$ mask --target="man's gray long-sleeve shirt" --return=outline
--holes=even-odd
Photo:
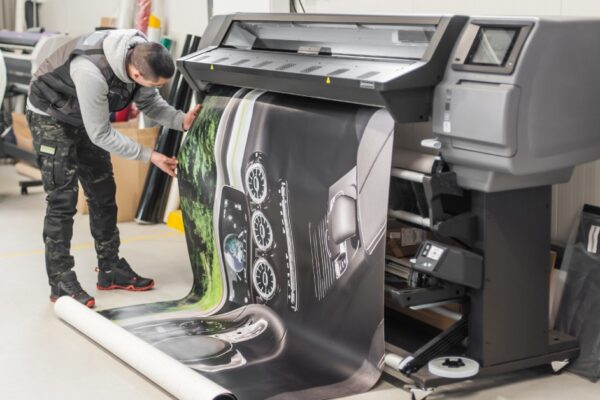
[[[109,89],[108,84],[97,67],[90,61],[83,57],[77,57],[71,63],[70,75],[75,85],[81,113],[85,128],[92,142],[103,149],[116,154],[124,158],[148,161],[152,150],[144,147],[115,130],[110,123],[109,116],[109,108],[107,96]],[[156,88],[140,87],[135,95],[134,100],[138,108],[150,118],[161,123],[169,128],[183,130],[184,114],[170,106],[160,95]]]
[[[94,63],[84,56],[77,56],[70,62],[70,75],[76,90],[81,114],[85,129],[92,143],[105,150],[127,159],[132,159],[148,161],[152,152],[151,148],[146,148],[114,129],[110,123],[110,116],[108,100],[109,87],[107,82],[100,70]],[[185,114],[169,105],[161,96],[156,88],[150,87],[139,87],[133,99],[141,111],[150,118],[171,129],[182,130]],[[116,76],[123,82],[134,84],[127,74],[126,57],[127,51],[136,44],[148,40],[137,30],[115,30],[110,33],[104,41],[103,46],[105,54]],[[32,111],[40,114],[47,115],[44,111],[38,109],[28,102],[28,108]]]

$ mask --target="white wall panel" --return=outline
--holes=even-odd
[[[101,16],[111,16],[116,17],[120,9],[120,0],[104,0],[100,1],[90,0],[45,0],[41,5],[39,11],[41,24],[49,30],[54,31],[66,32],[75,36],[93,31],[99,24]]]
[[[301,0],[304,5],[307,13],[336,13],[355,14],[408,13],[414,12],[414,3],[420,0],[395,0],[391,1],[379,0]],[[301,9],[297,2],[298,11]]]
[[[562,0],[562,15],[583,16],[600,16],[600,1],[596,0]]]
[[[474,1],[473,8],[470,12],[473,14],[486,15],[506,15],[510,16],[519,15],[533,15],[556,16],[561,14],[561,0],[486,0],[484,1]]]
[[[236,13],[237,12],[270,12],[270,0],[254,0],[250,1],[246,0],[213,0],[213,15]]]

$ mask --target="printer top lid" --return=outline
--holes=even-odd
[[[431,91],[441,78],[456,40],[468,18],[460,16],[424,16],[420,15],[378,16],[307,14],[234,14],[213,17],[202,38],[200,51],[178,60],[178,64],[189,83],[197,90],[202,90],[210,83],[252,88],[353,103],[387,107],[398,122],[426,120],[431,115]]]
[[[0,30],[0,47],[26,49],[32,50],[43,37],[55,35],[55,33],[47,32],[40,33],[38,32],[20,32],[5,30]]]

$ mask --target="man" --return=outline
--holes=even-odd
[[[91,232],[94,238],[98,262],[98,290],[122,289],[136,291],[152,289],[154,280],[139,276],[118,253],[120,242],[116,221],[115,185],[110,158],[110,153],[129,159],[151,162],[171,176],[175,176],[176,160],[141,146],[111,127],[109,113],[125,108],[133,101],[149,117],[170,128],[187,131],[198,112],[199,107],[185,114],[168,105],[159,94],[157,88],[163,85],[174,75],[175,67],[169,52],[160,44],[148,42],[143,34],[135,30],[98,31],[78,38],[63,46],[45,60],[34,74],[29,93],[27,115],[47,196],[47,207],[43,233],[45,248],[46,267],[51,288],[51,301],[61,296],[70,296],[91,308],[96,302],[80,285],[73,270],[74,260],[70,253],[73,219],[76,209],[79,179],[88,199]]]

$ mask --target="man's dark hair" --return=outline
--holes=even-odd
[[[174,75],[175,67],[172,57],[168,50],[161,44],[154,42],[146,42],[137,44],[129,53],[127,63],[131,64],[138,69],[143,77],[152,81],[156,81],[160,78],[170,78]]]

